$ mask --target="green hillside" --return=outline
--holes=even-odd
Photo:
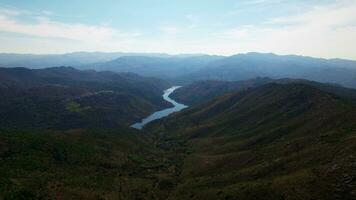
[[[142,77],[134,74],[126,73],[101,72],[91,71],[82,71],[67,67],[52,68],[36,70],[22,68],[0,68],[0,127],[19,128],[43,128],[60,129],[87,128],[111,128],[123,125],[128,126],[153,112],[171,105],[162,99],[163,90],[168,88],[170,84],[159,79]]]
[[[0,91],[5,100],[0,103],[2,116],[0,134],[0,199],[133,199],[214,199],[316,200],[355,199],[356,195],[355,163],[356,153],[356,106],[352,100],[353,90],[333,86],[280,80],[269,83],[270,79],[256,79],[261,81],[257,83],[253,79],[235,91],[236,83],[224,82],[207,82],[213,88],[205,94],[218,95],[213,100],[207,101],[149,124],[142,132],[127,127],[130,121],[148,112],[150,107],[159,109],[159,105],[146,96],[148,90],[140,95],[122,90],[95,90],[84,81],[84,86],[44,84],[28,87],[13,84],[2,87]],[[216,93],[217,88],[223,89],[227,83],[232,86],[220,94]],[[91,80],[89,85],[97,86],[98,82]],[[135,83],[126,85],[140,88]],[[143,81],[150,87],[149,82]]]
[[[331,93],[346,99],[356,102],[356,90],[351,88],[346,88],[339,85],[327,83],[322,83],[313,81],[309,81],[304,79],[290,79],[286,78],[280,79],[273,79],[265,77],[259,77],[255,78],[241,81],[224,81],[210,80],[198,81],[188,85],[183,86],[173,93],[172,96],[176,101],[181,102],[188,105],[198,105],[207,102],[224,94],[229,93],[237,92],[253,88],[264,85],[270,83],[277,83],[281,84],[298,83],[309,85],[317,88],[323,91]]]
[[[356,106],[334,95],[304,84],[268,84],[261,87],[223,96],[203,105],[186,110],[155,123],[148,128],[162,141],[184,141],[186,154],[179,184],[170,199],[321,199],[354,199],[356,194],[355,187],[356,183],[355,178],[356,171],[354,159],[356,155]]]
[[[57,131],[22,130],[0,130],[0,199],[71,199],[75,200],[80,199],[166,199],[171,189],[176,176],[175,168],[175,161],[168,158],[164,152],[154,147],[153,142],[149,137],[125,128],[113,130],[75,130],[63,132]]]

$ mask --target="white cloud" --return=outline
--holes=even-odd
[[[245,51],[255,51],[272,52],[284,54],[299,54],[323,57],[337,57],[356,58],[356,53],[355,49],[356,43],[356,1],[343,1],[335,4],[321,7],[319,6],[314,8],[308,12],[292,16],[273,19],[260,26],[243,26],[232,29],[224,30],[218,34],[227,42],[231,44],[227,48],[231,50]]]
[[[197,28],[201,22],[201,19],[197,16],[192,14],[189,14],[185,15],[185,18],[188,20],[189,24],[187,27],[189,29]]]
[[[52,14],[50,11],[43,11],[39,14],[32,14],[31,19],[35,21],[31,23],[27,22],[23,22],[14,17],[15,16],[25,15],[23,11],[19,11],[6,9],[0,9],[0,31],[4,32],[17,33],[31,36],[51,38],[57,38],[81,41],[84,42],[93,43],[108,42],[111,40],[121,38],[121,39],[126,38],[135,37],[139,35],[137,32],[133,33],[125,33],[119,30],[105,26],[96,26],[77,23],[64,23],[57,21],[51,20],[48,16]]]
[[[182,33],[184,30],[177,26],[171,25],[167,26],[163,26],[159,27],[159,30],[164,33],[170,35],[177,35],[178,33]]]
[[[10,33],[0,35],[0,51],[48,53],[55,53],[73,51],[120,51],[186,53],[205,53],[229,55],[239,53],[252,51],[267,52],[272,52],[280,54],[297,54],[321,57],[335,57],[356,59],[356,0],[341,0],[336,3],[322,6],[312,7],[296,15],[269,19],[262,23],[247,25],[241,25],[234,28],[224,29],[224,22],[216,24],[204,18],[200,18],[195,15],[183,15],[181,23],[176,21],[159,26],[154,32],[143,35],[138,31],[130,32],[111,27],[109,23],[102,25],[91,25],[75,23],[64,23],[50,19],[57,13],[32,13],[8,9],[0,9],[0,31]],[[32,18],[31,22],[18,20],[24,15]],[[13,33],[27,36],[19,38]],[[263,4],[263,0],[253,2]],[[238,18],[232,19],[238,21]]]
[[[50,16],[53,15],[53,12],[48,10],[44,10],[41,12],[45,15],[46,15]]]

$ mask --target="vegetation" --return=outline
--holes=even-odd
[[[166,199],[175,179],[174,168],[174,162],[166,158],[164,153],[154,147],[151,138],[128,129],[122,128],[118,130],[75,130],[62,132],[58,131],[20,130],[0,130],[0,162],[0,199]]]
[[[119,74],[108,72],[80,71],[73,68],[63,67],[38,70],[31,70],[23,68],[0,69],[0,96],[2,100],[0,103],[0,127],[25,128],[47,128],[62,129],[85,128],[108,128],[117,127],[121,125],[131,125],[146,116],[155,111],[170,106],[161,97],[163,90],[170,86],[167,82],[149,78],[145,78],[131,74]]]
[[[223,96],[203,105],[186,110],[150,125],[149,129],[160,139],[166,141],[184,141],[186,156],[181,170],[180,181],[174,192],[170,195],[171,199],[304,199],[354,199],[356,194],[355,188],[356,184],[355,177],[356,171],[354,159],[356,155],[356,107],[350,102],[310,86],[302,84],[269,84],[261,87]]]
[[[0,199],[8,200],[21,199],[209,199],[321,200],[356,199],[356,120],[355,91],[339,86],[301,80],[259,78],[238,82],[204,81],[183,87],[172,97],[194,106],[149,124],[142,132],[128,127],[131,123],[154,111],[167,106],[162,100],[161,93],[168,83],[129,74],[118,74],[107,72],[78,71],[72,68],[54,68],[45,70],[0,69],[0,127]]]
[[[232,93],[254,88],[270,83],[288,84],[291,83],[300,83],[312,86],[317,88],[323,91],[334,94],[343,98],[356,102],[356,90],[354,89],[342,87],[338,85],[304,80],[305,79],[272,79],[265,77],[263,78],[259,77],[257,78],[240,81],[224,81],[210,80],[198,81],[188,85],[186,85],[176,90],[172,95],[173,98],[179,102],[189,105],[196,105],[208,102],[218,97],[227,93]]]

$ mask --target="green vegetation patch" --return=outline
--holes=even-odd
[[[89,106],[83,107],[78,103],[74,101],[67,101],[65,104],[66,111],[67,110],[71,112],[82,114],[85,114],[83,113],[91,108]]]

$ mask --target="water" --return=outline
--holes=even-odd
[[[165,100],[173,104],[175,106],[170,108],[155,112],[142,120],[143,121],[131,125],[132,128],[141,129],[148,123],[154,120],[162,118],[167,116],[172,113],[177,112],[187,107],[186,105],[178,103],[169,97],[169,95],[175,91],[177,89],[181,87],[182,86],[174,86],[164,91],[163,98]]]

